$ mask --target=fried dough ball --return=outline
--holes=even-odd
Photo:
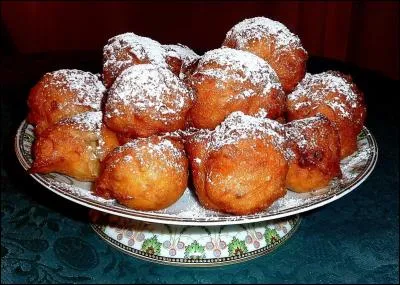
[[[60,121],[47,129],[37,137],[33,145],[33,151],[34,159],[33,164],[30,170],[31,173],[40,173],[44,174],[52,172],[56,172],[70,176],[81,181],[93,181],[98,177],[100,165],[100,161],[112,150],[119,145],[116,135],[105,126],[102,122],[102,112],[86,112]]]
[[[341,158],[347,157],[357,150],[357,137],[363,127],[366,115],[366,108],[363,95],[352,81],[351,77],[335,71],[329,71],[313,75],[307,73],[305,77],[296,88],[287,98],[287,115],[289,121],[314,116],[317,114],[322,114],[333,122],[338,131],[340,140],[341,150]]]
[[[246,114],[253,115],[263,109],[266,111],[268,118],[275,119],[283,115],[285,104],[285,96],[275,72],[264,60],[248,52],[226,48],[221,48],[207,52],[200,60],[196,69],[190,77],[190,83],[194,91],[196,98],[195,103],[190,111],[189,120],[194,127],[213,129],[219,124],[231,113],[235,111],[241,111]]]
[[[256,18],[246,19],[232,27],[226,35],[223,45],[229,47],[250,52],[262,58],[269,63],[276,72],[282,85],[284,92],[290,93],[300,80],[304,77],[306,70],[306,62],[308,58],[308,54],[303,47],[298,36],[290,32],[288,28],[281,23],[264,17],[254,17]]]
[[[95,192],[99,195],[109,198],[111,197],[117,199],[119,203],[134,209],[147,211],[163,209],[171,205],[181,197],[187,187],[188,173],[188,162],[184,152],[183,144],[179,142],[155,136],[137,139],[115,149],[106,159],[102,164],[102,172],[95,186]]]
[[[40,80],[31,90],[28,99],[29,112],[28,117],[28,122],[36,126],[35,133],[40,134],[48,127],[65,118],[71,117],[77,114],[89,111],[100,111],[102,99],[106,89],[97,76],[89,72],[73,69],[63,69],[45,74]]]
[[[160,43],[147,37],[139,36],[133,33],[125,33],[113,37],[109,39],[107,45],[104,46],[103,51],[103,76],[104,82],[107,88],[110,88],[117,77],[126,69],[134,65],[143,64],[153,64],[157,66],[171,69],[178,77],[180,70],[180,62],[168,57],[167,52]]]
[[[286,194],[285,182],[288,166],[284,155],[285,149],[284,127],[279,123],[270,119],[253,117],[246,115],[241,112],[234,112],[228,116],[226,120],[213,131],[203,129],[189,139],[185,144],[189,159],[196,193],[199,200],[204,207],[219,211],[240,215],[251,214],[262,210],[268,207],[276,200]]]
[[[105,122],[110,129],[121,133],[126,137],[147,137],[162,132],[167,132],[185,128],[186,115],[192,103],[192,91],[188,89],[184,83],[168,69],[149,64],[142,64],[130,67],[121,73],[109,91],[107,101],[105,105]]]
[[[175,45],[163,45],[163,47],[167,53],[167,62],[172,69],[174,74],[178,74],[180,79],[184,80],[187,76],[191,74],[195,68],[200,57],[200,56],[196,54],[193,50],[186,46],[181,44],[177,44]]]
[[[332,123],[326,118],[322,116],[317,116],[293,121],[285,125],[286,138],[290,155],[289,162],[289,169],[286,178],[286,186],[291,190],[298,192],[306,192],[327,186],[332,179],[341,175],[340,164],[340,144],[338,132]]]

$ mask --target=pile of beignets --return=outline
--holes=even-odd
[[[329,71],[318,74],[306,73],[307,54],[298,37],[282,24],[264,17],[243,20],[230,29],[221,47],[207,52],[201,57],[185,45],[163,45],[154,40],[131,33],[122,34],[109,39],[103,50],[103,71],[101,75],[74,69],[64,69],[45,74],[31,90],[28,99],[29,111],[28,122],[34,125],[36,138],[32,148],[34,160],[30,173],[43,173],[58,172],[82,181],[93,181],[93,192],[103,197],[115,199],[125,206],[139,210],[158,210],[170,206],[181,197],[191,179],[199,201],[205,208],[237,215],[249,214],[264,210],[288,191],[304,192],[311,191],[327,186],[332,180],[341,176],[340,161],[357,150],[357,137],[363,127],[366,111],[363,95],[352,81],[351,77],[336,71]]]

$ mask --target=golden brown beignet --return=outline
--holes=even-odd
[[[34,159],[33,164],[30,170],[31,173],[44,173],[56,172],[68,175],[78,180],[85,181],[93,181],[98,177],[100,162],[108,153],[118,145],[117,136],[102,123],[102,112],[87,112],[60,121],[47,129],[36,138],[33,145],[33,153]]]
[[[286,93],[290,92],[304,76],[306,71],[306,62],[308,58],[307,52],[302,46],[299,38],[294,34],[290,32],[288,28],[281,23],[264,17],[254,17],[256,18],[246,19],[235,25],[226,35],[223,45],[229,47],[250,52],[262,58],[269,63],[276,72],[282,85],[283,89]]]
[[[220,48],[206,53],[199,61],[196,69],[190,77],[190,83],[195,93],[196,99],[189,113],[189,121],[195,128],[204,128],[213,129],[219,124],[231,113],[235,111],[241,111],[246,114],[253,115],[263,109],[265,110],[268,118],[275,119],[283,115],[285,104],[285,97],[277,76],[273,69],[264,61],[260,58],[248,52],[226,48]]]
[[[168,69],[162,68],[149,64],[143,64],[130,67],[121,73],[108,93],[107,101],[105,105],[105,122],[110,129],[122,133],[126,137],[147,137],[162,132],[174,131],[185,127],[186,116],[193,100],[192,93],[181,80]]]
[[[108,156],[102,163],[102,169],[101,174],[95,185],[95,193],[107,198],[115,198],[122,204],[134,209],[141,210],[158,210],[169,206],[178,200],[182,195],[187,187],[188,173],[188,162],[184,152],[183,146],[180,142],[154,136],[152,137],[137,139],[117,148],[112,152]]]
[[[133,33],[124,33],[110,38],[103,49],[103,75],[105,86],[109,89],[115,80],[123,71],[129,67],[140,64],[153,64],[157,66],[171,69],[179,77],[181,61],[174,58],[170,58],[167,56],[167,52],[160,43],[147,37],[139,36]]]
[[[254,213],[269,207],[274,201],[286,194],[285,182],[288,166],[284,155],[285,149],[284,128],[280,123],[264,118],[259,118],[245,115],[241,112],[234,112],[227,117],[225,121],[213,131],[201,130],[186,142],[186,149],[189,157],[195,190],[201,204],[207,208],[238,215],[242,215]]]
[[[332,123],[326,118],[322,116],[317,116],[293,121],[285,125],[286,136],[289,153],[289,169],[286,178],[286,186],[291,190],[298,192],[306,192],[327,186],[332,179],[341,175],[340,164],[340,142],[338,132]]]
[[[77,114],[89,111],[100,111],[102,99],[106,89],[97,76],[91,73],[73,69],[64,69],[45,74],[41,79],[31,90],[28,99],[29,112],[28,117],[28,122],[36,126],[35,133],[39,134],[48,127],[65,118],[71,117]]]
[[[363,95],[352,81],[351,77],[335,71],[329,71],[313,75],[307,73],[305,77],[296,88],[287,98],[287,116],[289,121],[295,120],[322,114],[330,120],[338,130],[341,148],[341,158],[348,156],[357,150],[357,137],[363,127],[366,115],[366,108]]]
[[[173,71],[174,74],[178,74],[180,79],[184,80],[193,71],[197,61],[199,60],[200,56],[196,54],[193,50],[186,46],[181,44],[177,44],[175,45],[163,45],[163,47],[167,53],[167,62],[170,67]]]

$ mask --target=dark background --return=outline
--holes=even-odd
[[[106,3],[32,2],[1,2],[0,96],[1,106],[1,200],[2,204],[1,245],[2,283],[28,283],[32,275],[40,269],[46,269],[50,280],[66,283],[127,283],[280,283],[399,283],[399,144],[397,95],[399,90],[399,2],[291,2],[177,3],[144,3],[110,2]],[[200,53],[220,46],[228,30],[241,19],[262,15],[280,21],[299,35],[310,56],[307,66],[309,72],[316,73],[331,69],[349,73],[366,97],[368,112],[366,125],[378,142],[379,156],[376,168],[368,179],[350,194],[328,205],[303,214],[301,227],[288,242],[273,253],[242,264],[218,268],[196,269],[164,266],[141,261],[112,249],[91,230],[87,220],[87,208],[65,200],[33,181],[17,161],[13,147],[17,128],[28,112],[26,102],[29,91],[45,72],[66,68],[74,68],[96,72],[101,72],[102,49],[108,38],[129,31],[156,39],[162,43],[184,43]],[[90,269],[71,267],[54,255],[55,242],[66,237],[90,244],[99,257],[97,265]],[[34,245],[38,241],[48,245],[42,251],[16,250],[10,244]],[[81,260],[71,251],[65,257],[78,264]],[[38,225],[39,221],[47,222],[47,226]],[[44,228],[42,236],[34,235]]]
[[[150,37],[162,43],[183,43],[200,53],[220,46],[228,30],[235,24],[245,18],[260,16],[265,16],[284,23],[291,31],[299,35],[304,46],[311,56],[315,56],[334,59],[378,72],[392,79],[399,79],[399,2],[367,2],[347,1],[261,2],[199,2],[131,2],[72,2],[6,1],[1,3],[1,50],[3,55],[18,54],[23,55],[53,52],[69,53],[83,50],[88,52],[88,57],[97,58],[99,63],[95,68],[101,68],[101,51],[108,38],[120,33],[131,32]]]

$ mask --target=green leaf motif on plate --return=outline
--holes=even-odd
[[[145,239],[142,245],[142,246],[141,250],[149,254],[158,255],[160,252],[161,248],[161,244],[158,240],[157,236],[155,234],[153,237],[149,239]]]
[[[185,255],[184,253],[185,258],[196,259],[206,258],[205,257],[205,247],[201,245],[195,240],[195,241],[185,248]]]
[[[267,245],[274,244],[280,241],[280,237],[278,233],[275,229],[266,228],[264,235],[265,241]]]
[[[244,240],[239,240],[235,236],[229,244],[228,247],[229,256],[240,255],[241,255],[248,252],[248,249],[246,245]]]

